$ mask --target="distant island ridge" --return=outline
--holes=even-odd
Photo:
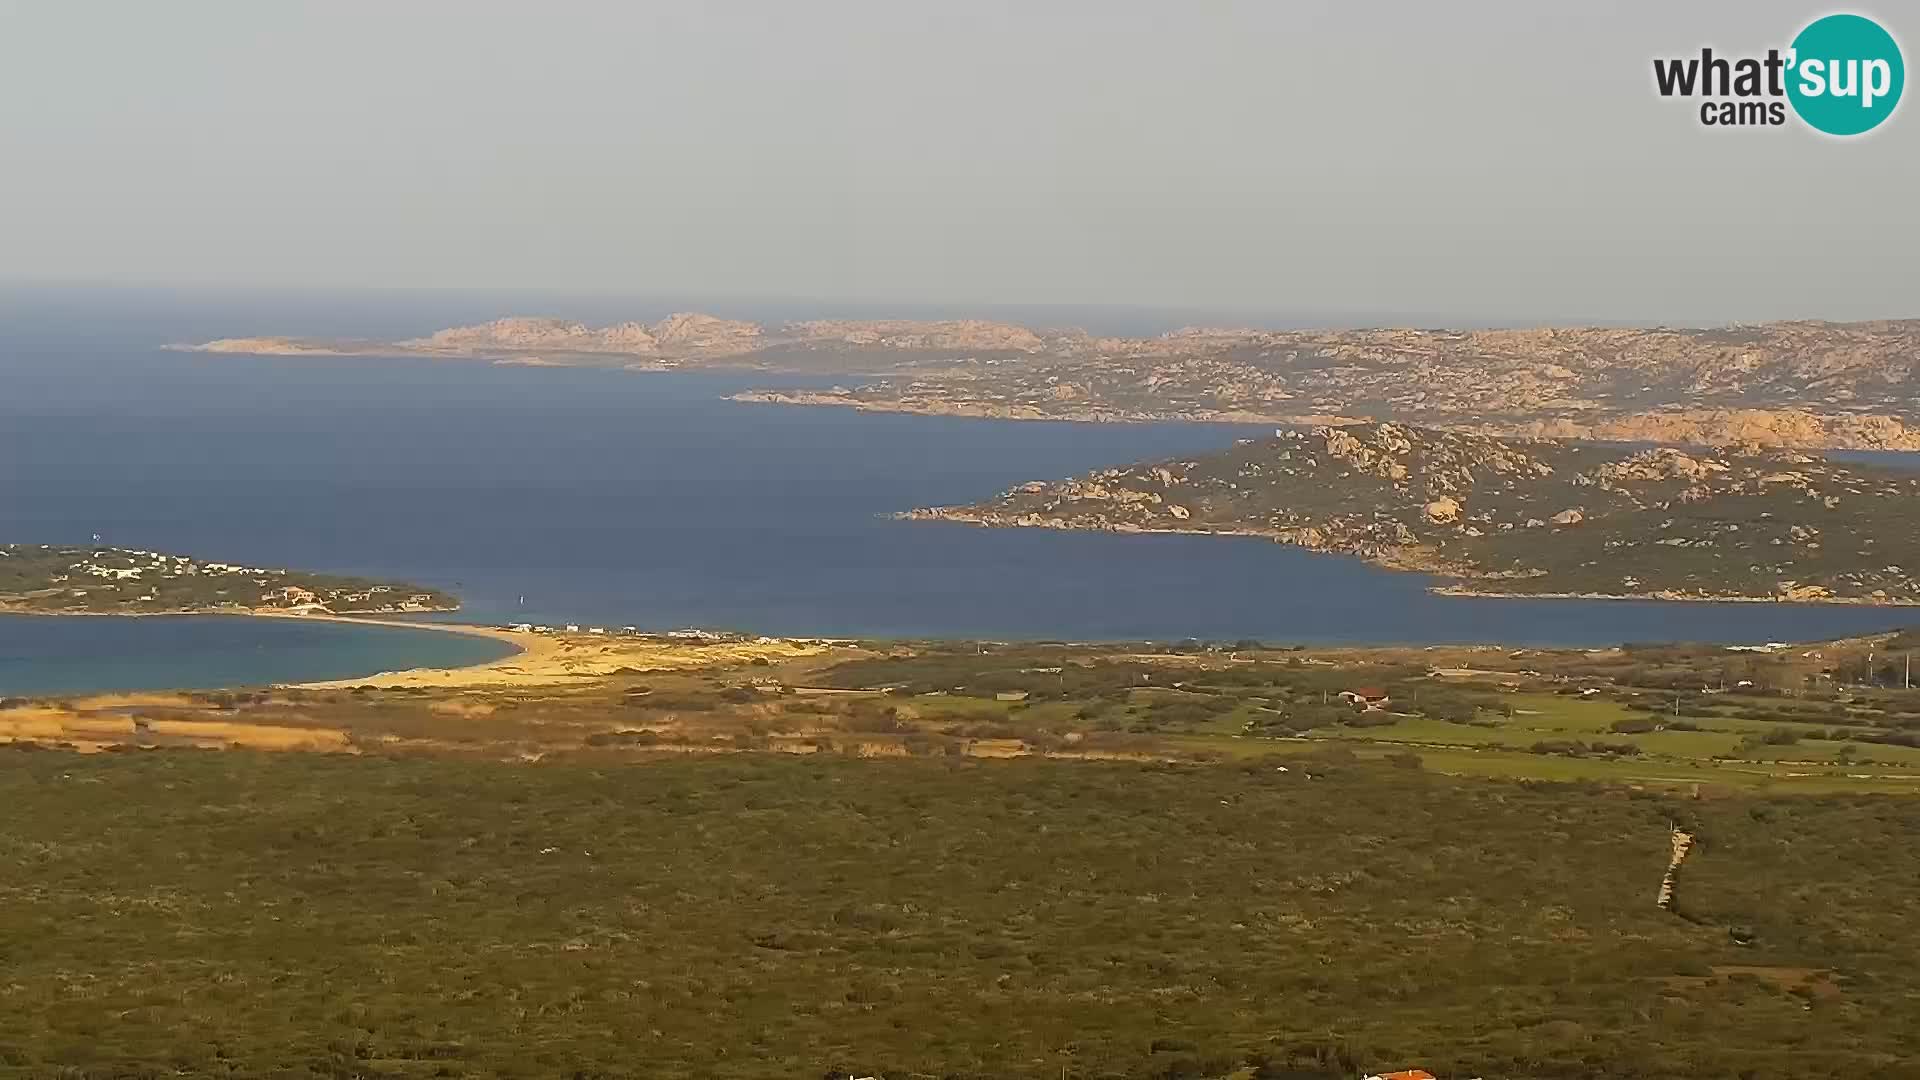
[[[1197,421],[1315,425],[1390,421],[1499,436],[1542,436],[1601,441],[1820,449],[1920,450],[1920,320],[1800,321],[1718,327],[1287,330],[1189,328],[1149,337],[1097,336],[1078,329],[1037,329],[988,320],[817,319],[774,325],[682,312],[650,324],[633,321],[598,327],[556,318],[512,317],[396,341],[239,337],[173,347],[199,352],[297,356],[410,355],[532,366],[602,366],[644,371],[715,369],[859,377],[860,383],[821,390],[762,389],[734,394],[736,400],[923,414],[1076,421]]]

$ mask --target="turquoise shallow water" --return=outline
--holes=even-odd
[[[130,689],[204,688],[357,677],[407,667],[481,664],[513,653],[503,642],[447,631],[239,617],[166,616],[132,617],[57,617],[0,615],[0,695],[31,695]]]

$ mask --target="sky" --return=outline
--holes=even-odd
[[[357,2],[0,0],[0,280],[288,289],[465,289],[802,298],[822,304],[1146,305],[1293,315],[1405,311],[1433,320],[1675,322],[1920,316],[1920,102],[1908,102],[1873,135],[1843,142],[1800,128],[1705,129],[1692,104],[1656,96],[1650,60],[1699,52],[1764,53],[1828,8],[1768,0],[1705,2],[1306,0],[813,0],[793,2]],[[1920,43],[1920,10],[1882,0],[1885,9],[1853,8]]]

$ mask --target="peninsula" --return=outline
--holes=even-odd
[[[406,583],[198,560],[186,556],[107,546],[14,545],[0,545],[0,612],[38,614],[170,614],[193,613],[246,614],[363,615],[458,610],[458,600],[441,590]]]
[[[900,517],[1001,526],[1254,535],[1315,550],[1351,554],[1391,569],[1432,573],[1456,579],[1441,590],[1461,594],[1920,604],[1920,543],[1907,512],[1920,492],[1920,474],[1749,446],[1711,453],[1478,435],[1383,423],[1285,431],[1211,455],[1110,469],[1062,482],[1033,482],[980,504],[913,510]]]
[[[627,321],[602,327],[551,317],[507,317],[480,324],[442,329],[422,337],[392,341],[241,336],[170,348],[197,352],[295,356],[410,355],[543,367],[592,366],[648,371],[713,367],[785,371],[892,372],[912,370],[927,362],[1001,360],[1050,352],[1073,351],[1071,342],[1056,334],[1045,336],[1022,327],[979,320],[805,320],[773,327],[701,313],[681,312],[652,323]],[[1067,338],[1086,337],[1075,330]]]
[[[599,328],[557,318],[506,318],[399,341],[321,341],[267,337],[230,338],[181,347],[205,352],[296,355],[414,355],[535,366],[593,365],[645,370],[716,368],[862,376],[861,384],[820,390],[763,389],[735,395],[738,400],[928,414],[1086,421],[1184,420],[1297,424],[1389,421],[1485,434],[1705,445],[1920,450],[1920,319],[1844,323],[1806,321],[1705,328],[1544,327],[1521,329],[1186,329],[1152,337],[1106,337],[1075,329],[1035,329],[985,320],[806,320],[776,326],[683,312],[651,324],[632,321]]]

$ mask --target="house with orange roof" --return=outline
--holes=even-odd
[[[1376,687],[1360,687],[1343,691],[1338,695],[1341,701],[1365,711],[1378,711],[1384,709],[1391,699],[1386,690]]]

